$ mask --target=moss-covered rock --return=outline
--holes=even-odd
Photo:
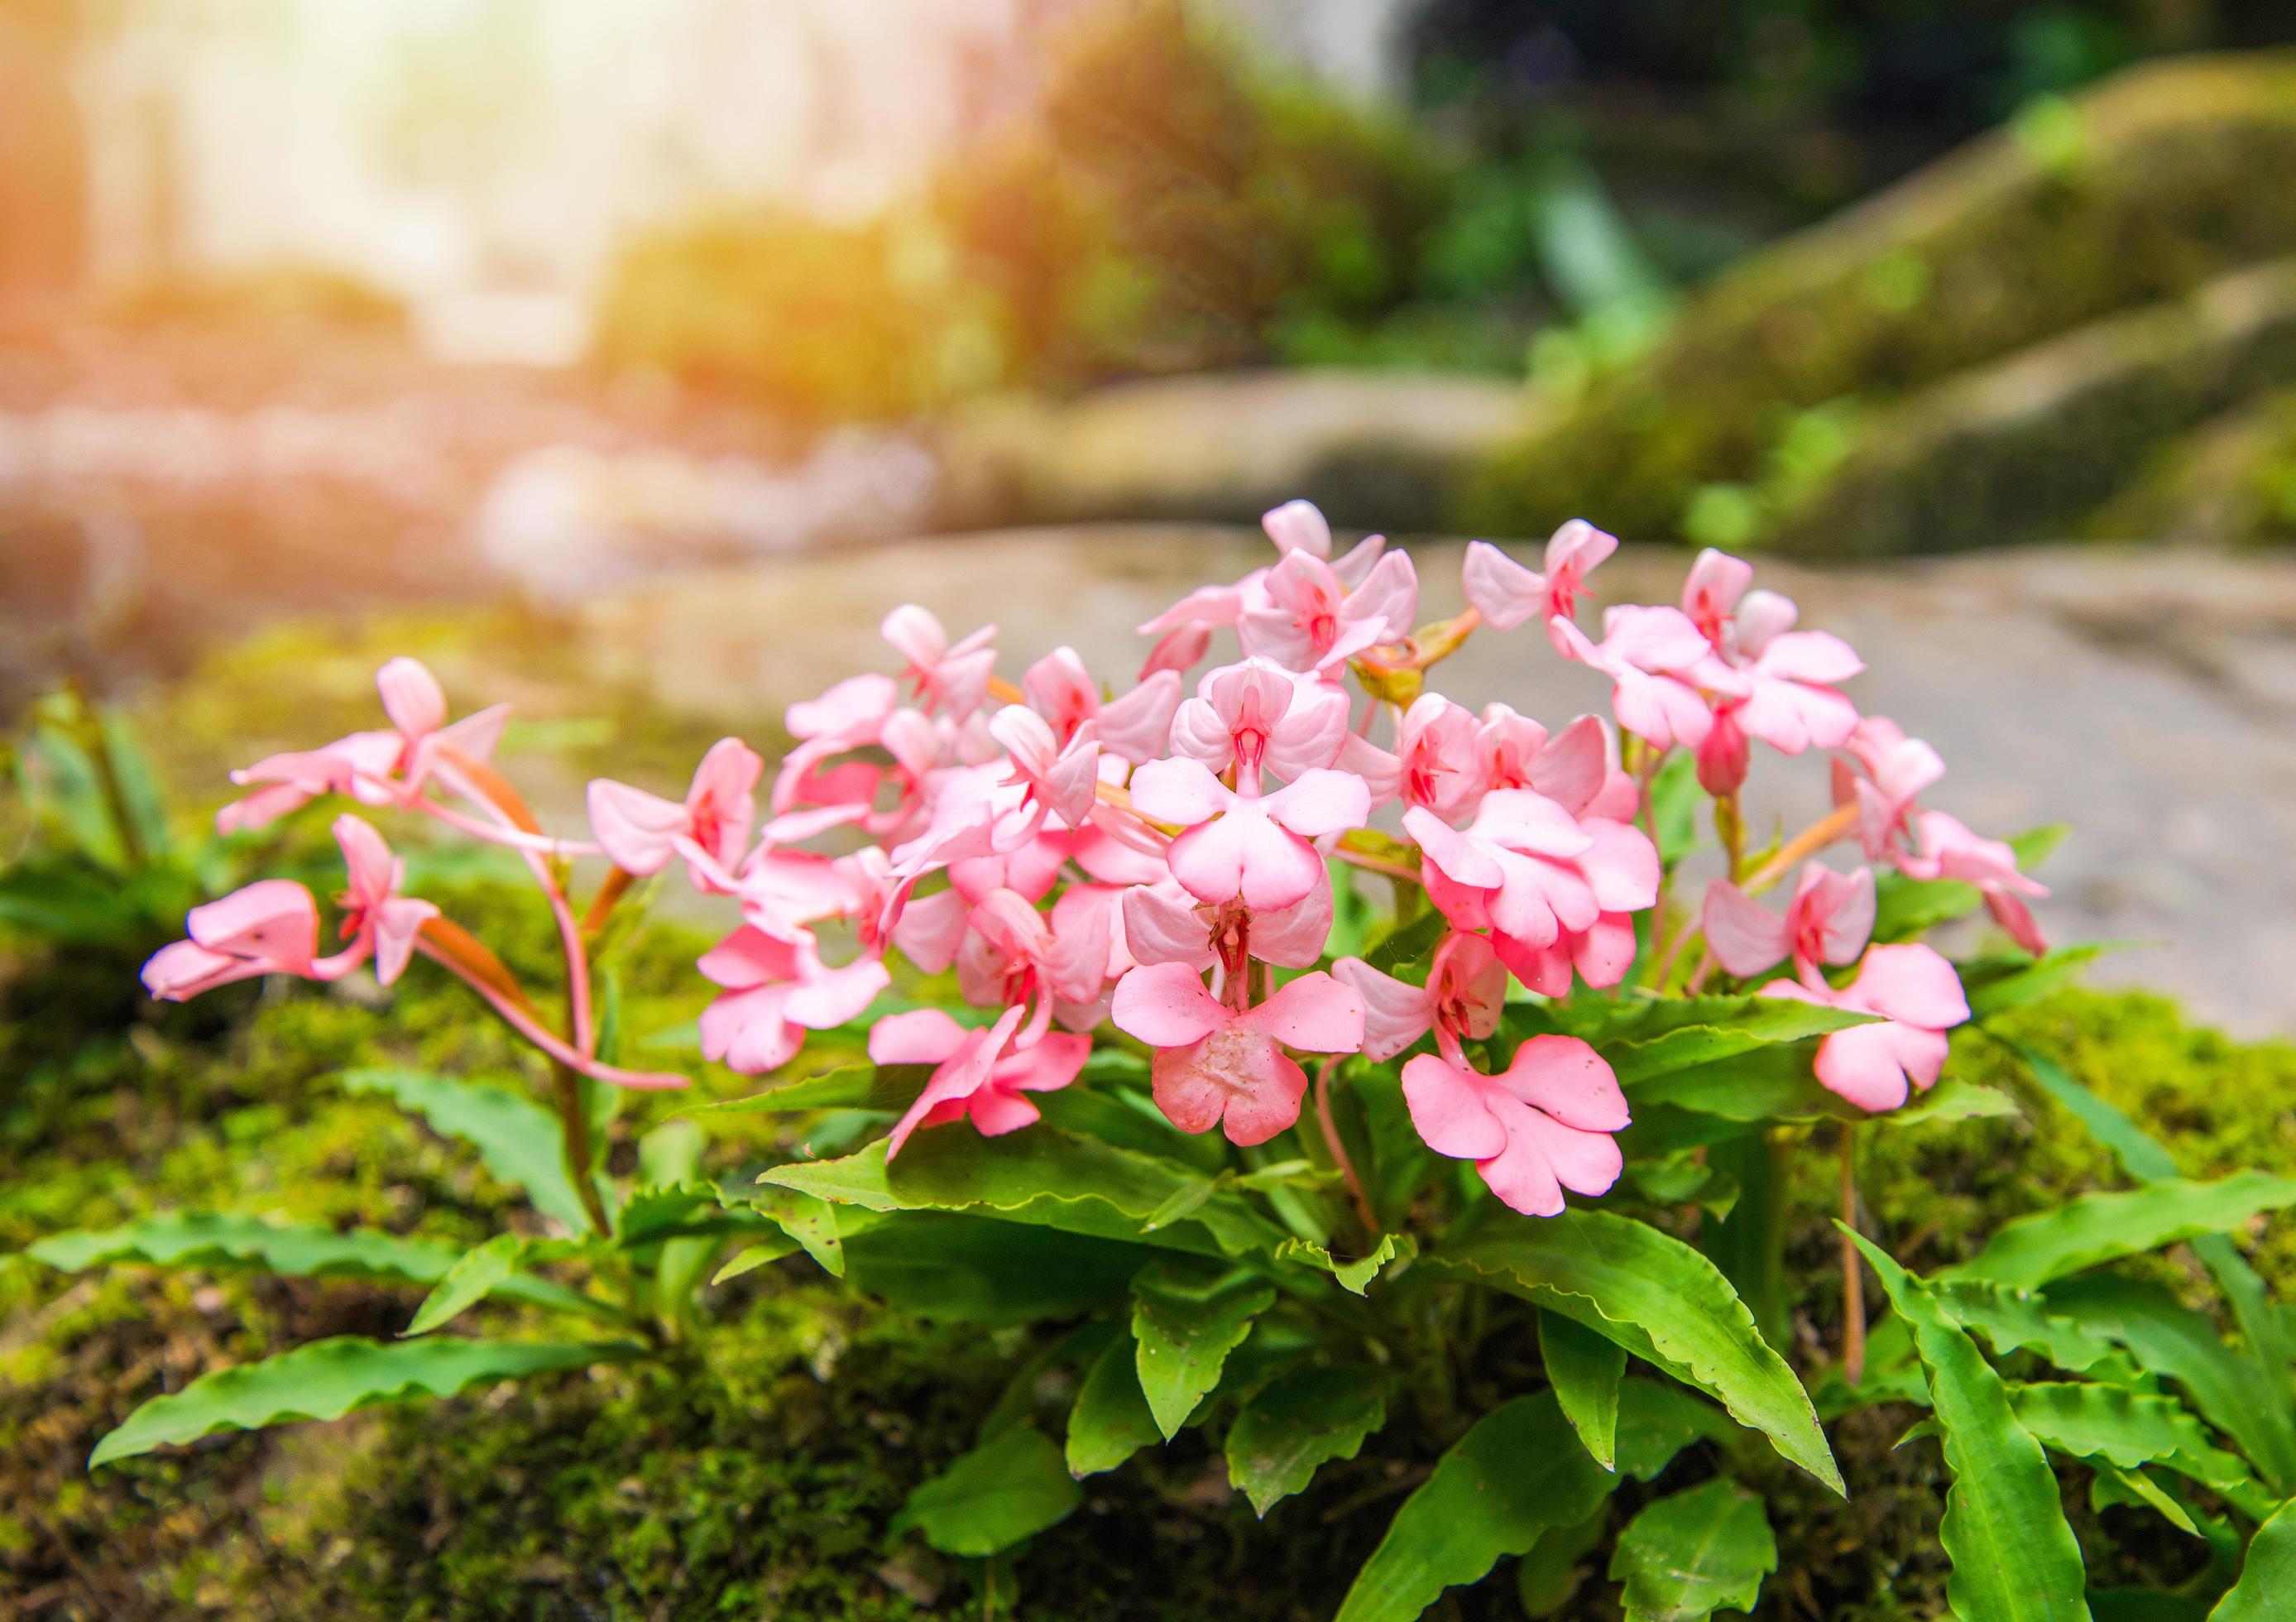
[[[1549,400],[1542,421],[1486,467],[1466,495],[1470,529],[1532,534],[1583,512],[1636,539],[1684,534],[1685,517],[1702,486],[1759,481],[1797,414],[1849,396],[1886,400],[2121,310],[2178,297],[2231,270],[2296,251],[2296,194],[2284,182],[2296,169],[2296,59],[2283,54],[2183,60],[2132,70],[2074,102],[2049,102],[1868,203],[1742,261],[1690,304],[1653,353],[1572,400]]]
[[[2296,383],[2296,259],[2229,275],[2175,303],[2120,314],[1918,391],[1890,409],[1866,415],[1835,462],[1773,519],[1766,540],[1779,550],[1810,557],[1887,556],[2061,538],[2118,491],[2153,450],[2241,401]]]
[[[2193,432],[2153,450],[2128,485],[2080,525],[2084,536],[2104,540],[2153,539],[2178,544],[2242,547],[2296,542],[2296,390],[2282,390],[2226,410]]]

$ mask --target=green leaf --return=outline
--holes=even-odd
[[[2285,1622],[2289,1597],[2296,1593],[2296,1499],[2284,1504],[2259,1527],[2250,1545],[2239,1580],[2209,1614],[2209,1622]]]
[[[783,1236],[749,1246],[735,1254],[717,1270],[710,1281],[714,1285],[722,1283],[796,1253],[799,1247],[795,1241]]]
[[[1511,1401],[1486,1415],[1439,1461],[1431,1475],[1406,1500],[1345,1598],[1337,1622],[1411,1622],[1438,1600],[1447,1587],[1478,1582],[1504,1557],[1526,1552],[1550,1528],[1577,1526],[1595,1512],[1616,1483],[1578,1445],[1551,1391]]]
[[[251,1216],[193,1214],[154,1216],[108,1230],[70,1231],[47,1236],[27,1247],[27,1256],[66,1272],[122,1261],[142,1261],[166,1267],[251,1267],[291,1277],[345,1276],[430,1284],[445,1277],[458,1256],[450,1246],[358,1229],[345,1232],[310,1224],[274,1224]]]
[[[892,1524],[892,1530],[918,1529],[932,1547],[947,1554],[979,1558],[998,1553],[1063,1520],[1082,1502],[1082,1493],[1064,1466],[1059,1448],[1033,1428],[1012,1427],[958,1458],[947,1470],[914,1488]]]
[[[2270,1504],[2241,1460],[2214,1445],[2200,1421],[2172,1397],[2134,1393],[2120,1387],[2092,1383],[2049,1382],[2013,1387],[2013,1401],[2021,1424],[2047,1448],[2082,1459],[2102,1459],[2126,1470],[2153,1463],[2206,1486],[2256,1519],[2270,1512]]]
[[[2091,1505],[2100,1510],[2116,1504],[2152,1509],[2189,1536],[2201,1537],[2204,1535],[2187,1510],[2141,1469],[2124,1469],[2098,1459],[2091,1488]],[[2097,1597],[2093,1593],[2091,1601],[2094,1610]]]
[[[165,1445],[187,1443],[219,1430],[259,1429],[282,1422],[337,1419],[351,1412],[423,1396],[449,1396],[474,1384],[627,1358],[640,1349],[624,1343],[576,1344],[430,1338],[382,1344],[355,1336],[316,1342],[272,1358],[203,1375],[178,1392],[146,1402],[100,1442],[90,1459],[91,1469]]]
[[[1325,1247],[1304,1239],[1286,1239],[1275,1251],[1276,1260],[1300,1262],[1332,1274],[1344,1289],[1360,1297],[1366,1294],[1369,1283],[1391,1263],[1417,1256],[1416,1241],[1407,1234],[1382,1233],[1377,1246],[1368,1254],[1353,1261],[1338,1262]]]
[[[1712,1262],[1693,1248],[1647,1224],[1607,1212],[1571,1208],[1550,1220],[1510,1220],[1420,1263],[1454,1269],[1576,1320],[1668,1372],[1717,1396],[1740,1422],[1766,1433],[1778,1452],[1840,1493],[1841,1482],[1807,1394],[1784,1362],[1759,1334],[1748,1308]]]
[[[2007,1388],[1967,1334],[1931,1292],[1876,1247],[1845,1227],[1884,1285],[1895,1310],[1911,1327],[1953,1478],[1939,1537],[1952,1562],[1947,1597],[1956,1615],[1994,1622],[2087,1618],[2083,1557],[2065,1520],[2057,1483],[2038,1442],[2019,1423]]]
[[[2111,943],[2091,943],[2074,947],[2051,951],[2038,959],[2018,955],[1963,963],[1956,966],[1973,1020],[1980,1020],[2034,1000],[2070,982],[2090,962],[2112,948]]]
[[[1552,1527],[1542,1534],[1517,1564],[1518,1599],[1526,1616],[1538,1619],[1554,1615],[1576,1593],[1579,1578],[1579,1562],[1599,1544],[1608,1527],[1609,1507],[1607,1503],[1584,1521],[1570,1527]]]
[[[1592,1457],[1607,1470],[1614,1469],[1619,1395],[1627,1361],[1627,1353],[1603,1335],[1557,1313],[1543,1312],[1539,1314],[1540,1345],[1546,1371],[1562,1412]]]
[[[1695,756],[1689,749],[1672,751],[1652,779],[1648,793],[1655,843],[1662,864],[1669,869],[1696,848],[1696,811],[1706,793],[1696,780]]]
[[[2144,1132],[2121,1111],[2090,1091],[2047,1057],[1997,1036],[1994,1037],[2022,1060],[2033,1080],[2046,1095],[2076,1116],[2116,1157],[2131,1176],[2144,1182],[2176,1178],[2179,1168],[2168,1149]],[[2272,1304],[2263,1281],[2227,1236],[2211,1233],[2192,1240],[2194,1251],[2215,1279],[2257,1358],[2265,1368],[2296,1367],[2296,1340]],[[2251,1450],[2259,1468],[2283,1487],[2296,1486],[2296,1394],[2282,1380],[2263,1387],[2264,1408],[2255,1417],[2256,1447]]]
[[[878,1066],[865,1063],[845,1066],[750,1097],[693,1106],[677,1113],[696,1119],[758,1113],[780,1114],[830,1109],[863,1108],[898,1114],[913,1103],[931,1072],[927,1066]]]
[[[1890,1126],[1899,1127],[1923,1123],[2015,1116],[2022,1113],[2015,1099],[2002,1091],[1948,1074],[1926,1092],[1881,1118]]]
[[[833,1276],[844,1277],[845,1263],[834,1208],[827,1202],[798,1190],[766,1185],[757,1190],[747,1201],[778,1224],[788,1236],[798,1242],[816,1262]]]
[[[578,1234],[592,1231],[586,1206],[565,1165],[562,1125],[554,1114],[536,1101],[487,1083],[455,1082],[436,1074],[393,1066],[347,1070],[340,1079],[350,1092],[381,1092],[443,1135],[459,1138],[476,1147],[488,1171],[504,1182],[525,1190],[535,1209]]]
[[[1983,1337],[1998,1354],[2030,1349],[2067,1372],[2096,1374],[2102,1378],[2136,1378],[2136,1371],[2110,1338],[2092,1331],[2070,1318],[2052,1312],[2045,1297],[1981,1280],[1932,1283],[1931,1289],[1960,1324]]]
[[[1162,1435],[1142,1392],[1137,1373],[1135,1343],[1127,1336],[1103,1352],[1086,1374],[1070,1413],[1065,1451],[1067,1468],[1078,1478],[1115,1469],[1142,1448],[1162,1441]]]
[[[1184,1166],[1038,1124],[1028,1131],[987,1140],[969,1131],[936,1130],[919,1132],[889,1166],[882,1141],[840,1160],[786,1165],[766,1173],[759,1181],[876,1210],[979,1210],[997,1212],[1012,1222],[1046,1225],[1103,1238],[1146,1240],[1166,1247],[1234,1255],[1271,1252],[1284,1236],[1236,1193],[1218,1191],[1180,1222],[1147,1232],[1144,1222],[1196,1175]]]
[[[1753,1610],[1765,1577],[1776,1570],[1778,1552],[1759,1498],[1730,1480],[1719,1478],[1647,1504],[1621,1532],[1608,1572],[1612,1580],[1624,1583],[1622,1601],[1628,1622],[1704,1622],[1718,1610]]]
[[[2267,1386],[2256,1359],[2225,1343],[2210,1318],[2185,1306],[2156,1284],[2102,1273],[2062,1280],[2050,1287],[2046,1297],[2050,1311],[2070,1317],[2087,1331],[2104,1336],[2129,1348],[2139,1369],[2183,1386],[2202,1416],[2236,1442],[2252,1462],[2268,1474],[2277,1433],[2260,1398]]]
[[[990,1328],[1070,1317],[1123,1301],[1132,1273],[1153,1253],[1140,1247],[983,1217],[921,1212],[857,1231],[847,1212],[840,1212],[840,1232],[849,1285],[922,1317]]]
[[[1225,1447],[1232,1486],[1245,1493],[1260,1518],[1277,1502],[1305,1488],[1321,1464],[1356,1457],[1365,1437],[1385,1424],[1384,1377],[1365,1368],[1307,1366],[1280,1376],[1259,1388],[1244,1403],[1229,1431]]]
[[[1784,1344],[1790,1333],[1784,1263],[1792,1184],[1790,1149],[1783,1135],[1752,1131],[1712,1145],[1706,1157],[1708,1169],[1731,1177],[1742,1192],[1726,1215],[1702,1227],[1702,1247],[1746,1303],[1764,1337],[1774,1344]]]
[[[1402,966],[1418,961],[1430,954],[1450,926],[1444,915],[1431,907],[1395,930],[1372,947],[1365,959],[1374,967],[1390,975]]]
[[[1621,1086],[1629,1090],[1663,1076],[1736,1058],[1765,1047],[1795,1042],[1873,1021],[1870,1016],[1780,998],[1707,996],[1662,999],[1617,1005],[1619,1010],[1599,1032],[1587,1037],[1611,1064]]]
[[[1736,1451],[1757,1434],[1739,1427],[1719,1410],[1677,1384],[1630,1378],[1620,1384],[1616,1436],[1617,1475],[1649,1483],[1684,1449],[1704,1438],[1728,1451]]]
[[[2028,1289],[2123,1256],[2143,1253],[2168,1244],[2236,1227],[2259,1213],[2296,1204],[2296,1181],[2247,1171],[2210,1183],[2166,1178],[2131,1190],[2092,1194],[2003,1225],[1976,1256],[1939,1273],[1944,1280],[1983,1279]]]
[[[1218,1381],[1227,1356],[1250,1334],[1253,1320],[1275,1303],[1275,1285],[1249,1272],[1159,1259],[1143,1269],[1132,1282],[1135,1307],[1132,1320],[1140,1387],[1164,1437],[1175,1437]]]
[[[403,1335],[410,1338],[424,1335],[440,1327],[484,1299],[515,1273],[525,1260],[530,1240],[515,1234],[499,1234],[462,1255],[425,1299]]]

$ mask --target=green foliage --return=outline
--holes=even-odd
[[[1356,1458],[1366,1437],[1386,1424],[1385,1379],[1364,1368],[1307,1366],[1277,1377],[1246,1398],[1228,1432],[1225,1448],[1230,1483],[1247,1495],[1256,1514],[1264,1517],[1275,1502],[1306,1488],[1317,1469],[1329,1461]]]
[[[490,1173],[524,1191],[538,1211],[578,1233],[590,1231],[590,1218],[562,1158],[557,1117],[537,1103],[488,1083],[456,1082],[443,1076],[398,1067],[370,1067],[347,1071],[340,1079],[349,1092],[380,1092],[421,1117],[441,1134],[461,1139],[475,1147]]]
[[[381,1344],[356,1337],[317,1342],[261,1362],[204,1374],[180,1391],[147,1402],[100,1443],[89,1461],[91,1468],[149,1452],[159,1445],[190,1442],[219,1430],[256,1429],[293,1420],[336,1419],[356,1411],[424,1396],[448,1396],[482,1380],[502,1380],[545,1371],[571,1369],[628,1354],[636,1348],[622,1345],[437,1339]]]
[[[1964,1330],[1923,1286],[1861,1236],[1851,1237],[1881,1279],[1894,1307],[1910,1324],[1955,1481],[1939,1535],[1954,1565],[1948,1593],[1958,1615],[2003,1618],[2087,1618],[2083,1557],[2064,1519],[2055,1480],[2038,1444],[2019,1421],[2007,1387]]]
[[[2088,1195],[2054,1212],[2040,1214],[2005,1226],[1976,1256],[1948,1272],[1947,1278],[1986,1280],[2027,1289],[2101,1264],[2180,1240],[2233,1229],[2261,1212],[2296,1204],[2296,1181],[2248,1172],[2209,1184],[2169,1178],[2134,1190]]]
[[[1609,1493],[1613,1481],[1578,1444],[1552,1393],[1514,1399],[1484,1416],[1438,1463],[1432,1475],[1409,1496],[1349,1593],[1339,1622],[1406,1622],[1419,1616],[1449,1587],[1479,1581],[1504,1556],[1526,1552],[1547,1530],[1584,1522]]]
[[[1646,1361],[1718,1397],[1739,1421],[1765,1432],[1779,1453],[1839,1492],[1842,1482],[1804,1391],[1779,1354],[1763,1339],[1748,1309],[1712,1263],[1691,1247],[1648,1225],[1606,1212],[1573,1209],[1546,1222],[1495,1228],[1429,1259],[1433,1265],[1463,1272],[1575,1320]]]
[[[1132,1331],[1137,1343],[1136,1365],[1140,1388],[1160,1429],[1168,1439],[1175,1436],[1219,1380],[1223,1364],[1252,1330],[1253,1321],[1275,1303],[1275,1286],[1243,1271],[1160,1260],[1143,1269],[1133,1280]]]
[[[1559,1313],[1545,1312],[1539,1314],[1539,1338],[1545,1369],[1562,1412],[1592,1457],[1607,1470],[1614,1468],[1620,1386],[1628,1362],[1626,1350],[1601,1334]]]
[[[951,1554],[982,1557],[1002,1552],[1066,1519],[1081,1503],[1081,1492],[1063,1464],[1060,1449],[1034,1429],[1018,1427],[1005,1430],[958,1459],[946,1471],[914,1488],[894,1523],[895,1531],[914,1527],[934,1548]]]
[[[2282,1505],[2259,1529],[2251,1543],[2238,1583],[2209,1614],[2209,1622],[2268,1622],[2283,1613],[2288,1594],[2296,1591],[2296,1501]]]
[[[1754,1610],[1765,1577],[1777,1570],[1777,1551],[1759,1496],[1726,1479],[1717,1479],[1649,1503],[1620,1533],[1610,1569],[1611,1579],[1624,1583],[1622,1603],[1629,1622],[1704,1622],[1718,1610]]]
[[[1141,1449],[1163,1440],[1163,1433],[1142,1391],[1134,1342],[1127,1338],[1105,1349],[1096,1357],[1079,1389],[1067,1429],[1065,1456],[1069,1470],[1078,1478],[1113,1470]]]
[[[168,1267],[253,1266],[281,1275],[301,1277],[348,1276],[422,1283],[435,1283],[456,1264],[452,1248],[427,1241],[369,1231],[343,1232],[308,1224],[280,1224],[244,1216],[192,1214],[155,1217],[104,1231],[75,1231],[49,1235],[27,1247],[26,1255],[50,1266],[71,1272],[122,1261],[138,1261]]]

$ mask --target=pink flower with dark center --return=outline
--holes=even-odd
[[[1124,890],[1121,903],[1122,932],[1128,953],[1141,963],[1179,962],[1199,972],[1219,967],[1228,978],[1245,973],[1250,960],[1298,969],[1316,964],[1329,938],[1333,918],[1333,901],[1328,874],[1300,902],[1283,909],[1253,910],[1237,898],[1217,904],[1199,902],[1174,878]]]
[[[1414,700],[1398,725],[1394,750],[1396,794],[1406,805],[1424,807],[1446,819],[1463,814],[1486,787],[1477,774],[1479,729],[1474,714],[1439,695],[1428,693]]]
[[[915,703],[928,711],[939,711],[961,721],[981,704],[995,663],[995,626],[984,627],[952,646],[938,618],[922,606],[908,605],[891,611],[881,624],[881,634],[907,661],[900,678],[909,682]]]
[[[594,779],[588,786],[587,801],[594,836],[611,860],[634,877],[651,877],[676,857],[685,859],[693,886],[705,893],[724,893],[735,888],[734,870],[742,864],[756,812],[755,789],[763,771],[763,759],[737,738],[726,737],[713,745],[696,770],[682,804],[611,779]]]
[[[1025,899],[1011,891],[997,891],[972,908],[955,960],[959,986],[967,1001],[978,1007],[1037,1005],[1041,1019],[1056,1017],[1069,1029],[1088,1029],[1099,1021],[1096,1005],[1105,983],[1117,912],[1112,896],[1103,904],[1071,908],[1066,916],[1049,919]]]
[[[981,1136],[996,1137],[1018,1130],[1040,1118],[1040,1111],[1025,1094],[1062,1089],[1074,1081],[1091,1050],[1088,1036],[1040,1031],[1032,1041],[1015,1041],[1024,1010],[1008,1008],[989,1029],[966,1029],[942,1010],[927,1009],[889,1017],[873,1027],[867,1045],[871,1058],[879,1065],[930,1064],[936,1066],[926,1085],[889,1134],[886,1160],[894,1160],[915,1130],[969,1118]]]
[[[1597,819],[1582,823],[1556,803],[1528,789],[1489,792],[1465,829],[1454,829],[1421,807],[1405,812],[1405,828],[1421,846],[1430,897],[1456,927],[1472,932],[1495,927],[1529,948],[1546,948],[1565,935],[1592,929],[1604,913],[1636,911],[1654,905],[1660,869],[1655,849],[1637,829]]]
[[[1507,973],[1489,943],[1480,936],[1456,932],[1447,935],[1431,959],[1426,985],[1414,985],[1385,974],[1357,957],[1336,961],[1332,973],[1360,995],[1365,1008],[1364,1056],[1378,1063],[1391,1058],[1432,1031],[1445,1058],[1464,1066],[1461,1042],[1488,1039],[1498,1027],[1507,987]]]
[[[1821,1042],[1814,1067],[1821,1084],[1870,1114],[1897,1108],[1907,1099],[1909,1085],[1926,1091],[1938,1079],[1950,1046],[1945,1032],[1969,1020],[1970,1009],[1952,965],[1931,948],[1916,943],[1874,946],[1866,952],[1856,979],[1843,989],[1786,979],[1770,981],[1758,994],[1791,999],[1877,1017],[1877,1021],[1830,1033]]]
[[[1842,965],[1855,960],[1866,945],[1875,919],[1876,898],[1873,872],[1864,867],[1847,876],[1813,861],[1804,866],[1784,916],[1773,914],[1727,880],[1711,882],[1703,902],[1703,925],[1708,946],[1725,970],[1742,978],[1753,976],[1790,958],[1797,976],[1808,985],[1822,985],[1821,965]]]
[[[1136,765],[1165,753],[1174,712],[1182,698],[1182,683],[1175,671],[1162,669],[1144,676],[1131,693],[1104,703],[1076,652],[1063,646],[1029,667],[1021,683],[1031,709],[1047,722],[1060,745],[1065,745],[1088,724],[1104,750]]]
[[[436,904],[399,894],[406,866],[373,827],[357,817],[344,814],[332,827],[347,865],[347,887],[340,898],[342,913],[340,930],[347,948],[312,966],[312,977],[325,980],[338,978],[373,956],[379,983],[388,987],[405,971],[423,924],[440,915]]]
[[[824,762],[840,754],[880,743],[887,723],[898,707],[898,687],[890,677],[867,673],[838,682],[815,699],[791,703],[785,713],[785,727],[798,745],[783,758],[772,791],[771,806],[779,814],[801,803],[825,803],[858,797],[865,802],[876,781],[874,770],[865,768],[861,778],[827,787],[816,775]],[[853,791],[857,780],[861,788],[857,797]]]
[[[704,954],[697,965],[703,976],[725,990],[701,1014],[701,1031],[703,1055],[745,1074],[773,1071],[797,1055],[806,1029],[828,1030],[858,1017],[890,982],[882,962],[867,957],[833,969],[824,965],[809,935],[783,941],[746,924]]]
[[[1152,1092],[1159,1107],[1180,1131],[1198,1133],[1221,1124],[1230,1141],[1246,1147],[1267,1141],[1296,1122],[1308,1083],[1305,1073],[1283,1050],[1332,1053],[1355,1051],[1364,1040],[1364,1010],[1357,993],[1321,971],[1301,975],[1256,1007],[1236,1008],[1210,995],[1196,973],[1178,962],[1135,967],[1117,986],[1111,1017],[1117,1026],[1158,1050],[1152,1065]]]
[[[1493,703],[1483,710],[1475,741],[1477,782],[1482,789],[1529,788],[1552,800],[1575,817],[1630,822],[1640,809],[1640,793],[1633,778],[1618,767],[1614,737],[1600,718],[1582,714],[1554,736],[1504,704]]]
[[[1617,539],[1580,519],[1570,520],[1555,531],[1546,546],[1544,573],[1523,567],[1490,542],[1474,541],[1468,547],[1462,572],[1466,599],[1496,630],[1513,629],[1535,616],[1570,619],[1580,595],[1591,595],[1584,582],[1595,568],[1617,549]]]
[[[1320,560],[1332,561],[1333,572],[1342,585],[1350,589],[1361,584],[1382,557],[1386,544],[1383,536],[1371,535],[1338,560],[1332,560],[1332,539],[1328,523],[1313,503],[1296,498],[1262,514],[1262,528],[1281,553],[1305,552]]]
[[[1136,772],[1131,787],[1133,807],[1144,816],[1183,827],[1168,853],[1171,873],[1198,900],[1217,903],[1238,898],[1254,910],[1288,908],[1306,898],[1324,875],[1323,859],[1309,841],[1365,825],[1370,811],[1370,793],[1359,777],[1323,769],[1307,770],[1272,795],[1230,790],[1198,761],[1176,759],[1149,762]],[[1239,771],[1240,782],[1257,777],[1247,769]]]
[[[1262,586],[1267,603],[1243,608],[1236,623],[1244,652],[1300,671],[1325,672],[1370,646],[1400,640],[1410,633],[1416,612],[1418,592],[1415,573],[1407,554],[1393,551],[1381,557],[1361,584],[1349,590],[1331,564],[1304,550],[1292,550],[1267,573]]]
[[[1846,642],[1830,633],[1795,631],[1798,609],[1791,600],[1773,591],[1747,589],[1753,577],[1751,564],[1709,548],[1695,559],[1684,588],[1682,608],[1722,662],[1745,679],[1746,691],[1731,715],[1738,732],[1761,739],[1785,754],[1797,754],[1810,747],[1839,748],[1857,726],[1857,710],[1836,687],[1864,670],[1862,662]],[[1711,765],[1702,752],[1702,770],[1726,780],[1732,764],[1726,747],[1716,749]]]
[[[1430,1148],[1450,1157],[1472,1160],[1486,1184],[1505,1203],[1525,1214],[1554,1216],[1564,1210],[1564,1189],[1592,1197],[1608,1191],[1621,1173],[1624,1160],[1612,1134],[1631,1124],[1626,1101],[1609,1065],[1583,1040],[1543,1034],[1522,1042],[1505,1073],[1488,1076],[1447,1057],[1423,1054],[1406,1062],[1401,1084],[1414,1127]]]
[[[1198,762],[1215,773],[1268,773],[1289,781],[1311,769],[1332,767],[1349,735],[1349,698],[1337,685],[1300,678],[1267,660],[1252,659],[1208,673],[1196,696],[1177,706],[1168,740],[1172,754]]]

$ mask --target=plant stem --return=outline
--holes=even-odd
[[[1866,1319],[1858,1251],[1847,1231],[1840,1238],[1844,1296],[1843,1371],[1848,1383],[1854,1387],[1861,1381],[1865,1363]],[[1857,1199],[1854,1158],[1854,1123],[1845,1120],[1841,1124],[1839,1138],[1841,1220],[1849,1229],[1856,1226]]]
[[[1314,1085],[1316,1108],[1323,1137],[1344,1180],[1367,1235],[1375,1239],[1382,1231],[1359,1175],[1347,1152],[1329,1107],[1329,1083],[1340,1060],[1335,1058],[1325,1060],[1318,1068]]]
[[[1800,862],[1849,834],[1857,824],[1858,810],[1854,802],[1842,805],[1792,838],[1741,886],[1751,895],[1762,893],[1792,870]]]
[[[594,1228],[601,1236],[611,1233],[611,1224],[595,1185],[589,1119],[582,1099],[580,1080],[576,1071],[563,1063],[554,1062],[553,1073],[556,1102],[560,1116],[567,1167]]]
[[[594,938],[602,933],[616,908],[636,881],[635,877],[617,865],[603,882],[582,921],[582,932],[586,937]]]

